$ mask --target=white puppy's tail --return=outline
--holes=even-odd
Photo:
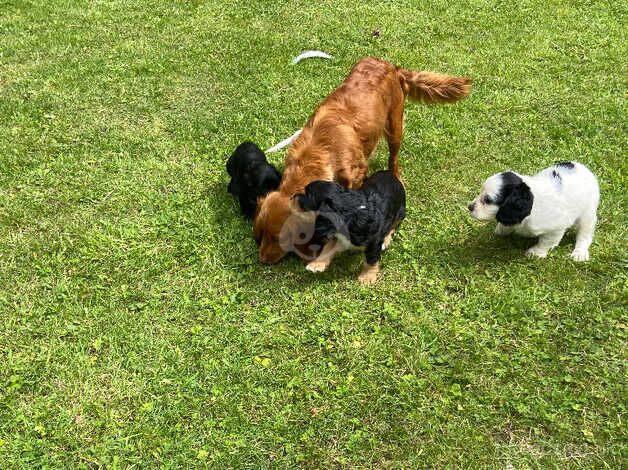
[[[293,135],[270,148],[265,151],[265,153],[273,153],[278,151],[288,146],[298,138],[302,131],[302,129],[297,130]]]
[[[309,50],[303,52],[294,58],[292,62],[293,65],[299,63],[302,59],[315,58],[334,59],[331,55],[319,50]],[[302,129],[300,129],[291,136],[268,149],[267,149],[265,153],[273,153],[278,151],[288,146],[298,138],[302,131]]]
[[[299,62],[304,59],[311,58],[316,58],[333,59],[333,57],[326,53],[319,50],[309,50],[303,52],[294,58],[292,62],[293,65]]]
[[[309,50],[303,52],[294,58],[292,62],[293,65],[299,63],[302,59],[315,58],[334,59],[331,55],[319,50]],[[273,153],[278,151],[288,146],[298,138],[302,131],[302,129],[300,129],[291,136],[268,149],[267,149],[265,153]]]

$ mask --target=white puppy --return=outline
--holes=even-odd
[[[538,243],[527,251],[528,256],[547,257],[548,251],[557,246],[568,228],[575,226],[577,232],[575,247],[570,256],[577,261],[585,261],[589,259],[588,249],[592,241],[597,218],[596,213],[600,197],[598,184],[596,178],[586,166],[575,162],[561,162],[533,176],[520,175],[513,172],[505,172],[494,175],[486,180],[479,195],[467,206],[472,216],[479,220],[491,220],[495,218],[498,222],[495,233],[499,235],[508,235],[512,233],[527,237],[538,237]]]

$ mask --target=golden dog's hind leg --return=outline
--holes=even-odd
[[[390,109],[386,124],[385,132],[385,136],[388,143],[389,153],[388,168],[396,177],[400,179],[399,156],[400,147],[403,134],[404,120],[403,112],[404,108],[404,104],[401,100],[397,105],[393,105]]]

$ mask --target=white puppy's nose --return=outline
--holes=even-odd
[[[475,208],[475,202],[473,202],[468,205],[469,212],[473,212]]]

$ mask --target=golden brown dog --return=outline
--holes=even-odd
[[[389,150],[388,168],[399,178],[398,155],[403,132],[403,115],[405,98],[428,103],[451,102],[464,98],[470,92],[470,79],[463,77],[455,77],[429,72],[410,71],[373,57],[361,60],[354,66],[343,83],[322,102],[306,123],[301,134],[289,148],[281,184],[279,188],[258,201],[258,209],[254,224],[254,237],[259,246],[259,258],[262,263],[275,263],[282,259],[291,248],[298,244],[300,235],[299,218],[290,217],[290,199],[294,194],[302,192],[307,184],[316,180],[335,181],[351,189],[358,189],[367,175],[369,159],[383,133],[386,137]]]

